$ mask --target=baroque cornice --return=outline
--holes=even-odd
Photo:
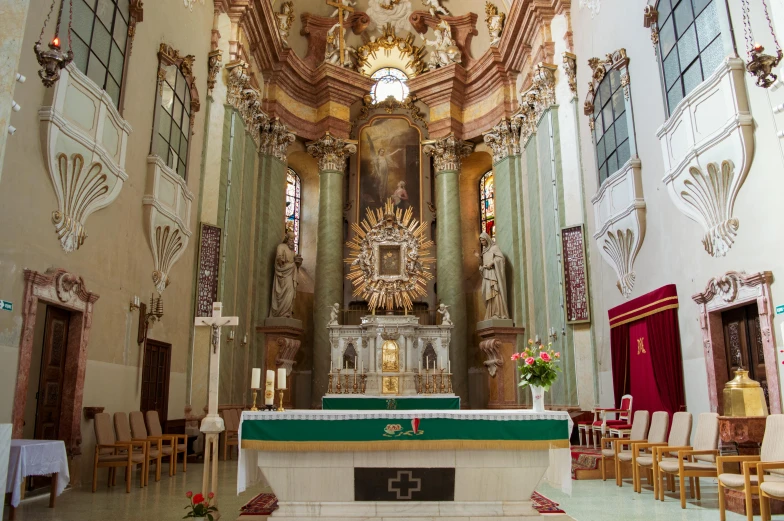
[[[771,286],[773,280],[773,276],[772,272],[766,271],[756,273],[748,276],[745,272],[730,271],[721,276],[711,279],[706,286],[705,290],[692,296],[692,300],[698,304],[708,304],[718,296],[726,303],[731,303],[735,301],[738,295],[739,290],[743,287],[755,287],[765,285]]]

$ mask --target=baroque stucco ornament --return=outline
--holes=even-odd
[[[348,156],[357,153],[357,145],[356,141],[350,140],[346,140],[333,136],[328,131],[322,139],[307,144],[307,152],[312,156],[317,159],[320,172],[331,171],[344,172]]]
[[[555,77],[556,65],[544,63],[539,63],[533,70],[532,79],[530,87],[521,93],[521,108],[512,117],[512,121],[520,130],[520,145],[524,144],[536,131],[539,120],[544,112],[555,103]]]
[[[520,117],[512,120],[504,118],[500,123],[493,127],[490,131],[483,133],[484,142],[490,147],[493,153],[493,160],[494,164],[499,162],[510,156],[520,155],[521,151],[520,144]]]
[[[598,14],[599,14],[601,7],[601,0],[579,0],[579,8],[582,9],[584,8],[590,10],[592,18]]]
[[[246,128],[257,147],[261,147],[261,129],[268,123],[270,119],[261,107],[261,93],[251,85],[248,71],[249,65],[241,60],[236,60],[226,65],[228,75],[227,88],[227,103],[237,109],[244,122]]]
[[[433,140],[429,140],[424,142],[423,152],[428,156],[433,157],[436,174],[447,171],[460,172],[463,158],[471,154],[473,150],[473,144],[459,139],[452,133],[448,137]]]
[[[277,118],[269,120],[261,126],[260,137],[260,153],[273,156],[285,163],[287,162],[287,148],[295,141],[296,137],[293,133],[289,132],[287,126]]]

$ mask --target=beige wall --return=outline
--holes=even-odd
[[[133,129],[128,141],[126,168],[128,178],[117,200],[108,207],[91,215],[86,222],[88,237],[81,249],[66,255],[57,240],[50,216],[57,203],[42,155],[37,110],[43,103],[45,90],[37,76],[38,65],[31,51],[47,9],[41,2],[31,3],[19,71],[28,78],[23,89],[17,89],[15,99],[26,109],[13,117],[17,132],[11,147],[7,150],[0,187],[0,205],[4,213],[0,235],[0,298],[14,303],[14,311],[0,313],[0,352],[3,376],[0,386],[0,422],[11,422],[20,334],[23,291],[23,268],[42,272],[51,267],[63,268],[84,278],[87,289],[101,296],[95,306],[88,356],[84,401],[84,406],[105,406],[107,412],[138,410],[139,404],[141,351],[135,340],[139,314],[128,310],[134,294],[146,302],[154,288],[152,280],[153,260],[145,233],[142,208],[154,110],[158,46],[163,41],[185,54],[196,55],[195,69],[203,110],[206,94],[206,74],[198,72],[205,68],[213,8],[197,4],[191,13],[179,2],[146,2],[143,22],[138,24],[127,74],[124,117]],[[162,322],[151,327],[149,337],[173,344],[169,398],[169,419],[182,418],[185,401],[185,375],[193,308],[191,294],[194,280],[193,253],[198,240],[196,221],[204,120],[203,111],[196,114],[195,132],[189,154],[190,171],[187,181],[190,190],[196,195],[189,225],[193,234],[187,249],[170,273],[171,284],[163,294],[165,315]],[[84,423],[83,453],[90,454],[92,424]]]

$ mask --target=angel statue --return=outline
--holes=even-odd
[[[406,32],[412,32],[413,28],[408,20],[413,11],[410,0],[368,0],[367,14],[371,20],[368,26],[369,31],[381,30],[389,24],[395,31]]]
[[[505,13],[499,11],[498,7],[490,2],[486,2],[486,14],[487,16],[486,21],[490,36],[491,39],[490,46],[497,46],[501,40],[501,34],[504,26],[506,15]]]
[[[346,35],[346,31],[345,27],[341,27],[337,22],[327,33],[325,53],[325,62],[335,65],[342,66],[348,68],[354,68],[356,53],[356,49],[344,43],[344,57],[341,65],[340,52],[340,37],[338,31],[342,30],[343,41],[345,42]]]
[[[430,15],[436,17],[438,13],[449,17],[450,15],[449,11],[441,5],[441,0],[422,0],[423,4],[429,9]]]
[[[340,309],[340,304],[338,303],[334,303],[330,311],[330,320],[328,325],[332,326],[335,325],[339,325],[338,320],[339,313]]]
[[[443,302],[438,306],[437,312],[442,315],[441,325],[453,325],[451,319],[450,314],[448,310],[450,306],[446,306]]]
[[[294,21],[294,16],[293,1],[289,0],[282,3],[280,7],[280,12],[276,15],[279,34],[285,46],[288,47],[288,40],[289,32]]]
[[[486,307],[485,320],[498,319],[508,319],[507,294],[505,266],[505,258],[499,247],[488,234],[483,232],[480,236],[480,244],[482,248],[481,255],[476,252],[473,253],[479,260],[480,264],[479,269],[482,279],[482,292]]]
[[[357,5],[356,1],[348,0],[339,0],[340,4],[344,6],[349,7],[355,6]],[[340,9],[336,8],[330,16],[330,18],[333,18],[338,17]]]
[[[377,188],[377,204],[382,205],[387,198],[390,163],[396,154],[402,152],[403,148],[398,148],[388,154],[386,148],[380,147],[377,151],[371,137],[367,136],[371,155],[371,175]]]
[[[448,23],[442,20],[434,30],[435,39],[429,41],[422,35],[425,45],[433,48],[430,54],[428,65],[430,70],[434,70],[440,67],[444,67],[454,63],[460,63],[462,59],[462,55],[452,38],[451,29]]]

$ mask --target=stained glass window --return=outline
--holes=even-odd
[[[409,89],[407,85],[408,76],[401,70],[394,68],[382,68],[377,71],[370,77],[377,81],[372,88],[371,93],[374,103],[382,102],[390,96],[401,103],[409,94]]]
[[[659,54],[663,72],[668,107],[670,115],[681,100],[717,69],[724,59],[726,55],[720,33],[721,27],[718,10],[724,8],[724,3],[717,0],[660,0],[657,7],[659,32]]]
[[[299,254],[300,246],[300,227],[301,205],[301,183],[300,178],[294,170],[288,168],[287,175],[286,200],[286,227],[294,231],[295,237],[295,252]]]
[[[480,233],[485,232],[489,234],[491,238],[495,238],[495,226],[494,215],[495,211],[494,204],[494,175],[492,170],[486,173],[480,180],[479,186],[480,196],[480,210],[481,228]]]

